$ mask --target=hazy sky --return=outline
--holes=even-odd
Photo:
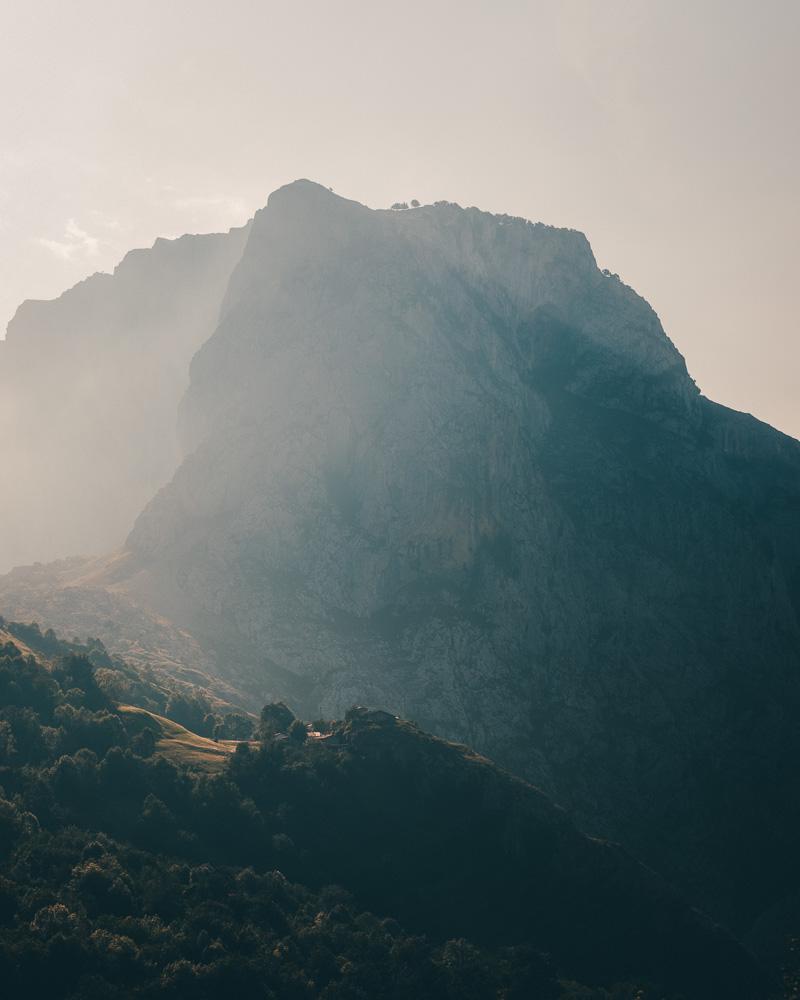
[[[377,208],[401,199],[449,200],[581,229],[591,240],[597,259],[650,300],[704,393],[800,436],[800,279],[797,272],[800,225],[800,0],[530,0],[523,2],[308,0],[301,4],[260,0],[0,0],[0,329],[25,297],[51,297],[94,270],[110,270],[126,250],[165,235],[224,229],[243,222],[277,186],[304,175]]]

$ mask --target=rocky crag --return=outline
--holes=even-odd
[[[97,273],[53,301],[27,301],[18,310],[0,347],[0,453],[6,474],[0,494],[0,572],[23,563],[108,551],[121,545],[139,511],[172,474],[181,458],[176,430],[177,406],[187,386],[189,359],[215,329],[220,302],[232,270],[241,255],[247,233],[246,227],[225,234],[182,237],[176,240],[157,240],[152,249],[131,251],[111,274]]]
[[[800,625],[800,445],[779,432],[702,397],[650,306],[616,277],[600,270],[583,235],[443,203],[407,211],[372,211],[303,180],[277,191],[256,217],[226,291],[216,330],[194,357],[179,420],[185,460],[140,515],[111,574],[84,566],[76,574],[138,608],[151,608],[193,637],[220,675],[258,702],[267,693],[287,697],[302,713],[337,715],[354,701],[386,707],[441,735],[465,741],[533,781],[575,813],[585,830],[618,838],[740,931],[800,882],[796,851]],[[59,628],[76,619],[52,613],[71,583],[50,587],[18,570],[0,586],[0,608],[14,618],[36,611]]]

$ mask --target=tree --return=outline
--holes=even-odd
[[[8,722],[4,720],[0,720],[0,764],[6,764],[11,762],[16,755],[16,748],[12,729]]]
[[[137,734],[131,742],[131,749],[137,756],[145,758],[152,756],[155,751],[156,743],[156,739],[153,731],[149,728],[145,728],[138,734]]]
[[[23,831],[23,821],[17,806],[4,798],[0,798],[0,858],[5,859],[5,855],[9,852],[16,841]]]
[[[83,655],[71,655],[64,659],[61,666],[62,687],[66,689],[77,688],[84,692],[84,703],[87,708],[93,711],[111,708],[111,701],[99,687],[95,678],[94,668],[90,661]]]
[[[260,723],[258,729],[258,738],[262,740],[270,738],[277,734],[286,734],[296,717],[284,702],[271,702],[264,706],[260,715]]]
[[[218,723],[214,729],[214,739],[239,740],[237,741],[252,739],[254,727],[252,721],[244,715],[237,713],[227,713]]]
[[[294,743],[302,744],[306,741],[307,735],[307,731],[303,722],[296,718],[290,725],[288,733],[289,739]]]
[[[208,704],[202,699],[184,695],[178,692],[171,693],[164,711],[166,716],[193,732],[203,735],[207,735],[204,731],[205,720],[208,713]]]
[[[199,735],[210,737],[214,736],[215,730],[220,722],[220,718],[213,713],[208,713],[204,716]]]

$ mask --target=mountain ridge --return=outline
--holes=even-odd
[[[99,553],[121,545],[138,510],[169,477],[181,458],[175,423],[178,403],[187,382],[189,358],[213,329],[223,286],[249,231],[247,226],[226,233],[156,240],[152,248],[130,251],[110,274],[97,272],[53,300],[30,300],[19,307],[0,346],[0,447],[12,472],[0,499],[0,568],[80,554]]]
[[[307,181],[281,189],[257,215],[227,286],[216,329],[194,356],[179,417],[186,456],[171,480],[141,511],[112,579],[100,567],[93,586],[114,595],[114,615],[147,632],[147,615],[161,614],[210,672],[256,701],[265,693],[287,698],[302,713],[337,715],[354,701],[385,707],[447,738],[468,742],[543,788],[593,833],[613,836],[738,930],[745,929],[799,877],[790,839],[795,822],[793,779],[780,762],[798,757],[798,692],[800,444],[702,397],[651,307],[618,279],[599,270],[583,235],[446,204],[403,211],[372,211]],[[46,569],[1,580],[0,599],[12,614],[63,622],[100,620],[93,594],[71,594],[69,579],[50,587]],[[748,824],[744,813],[770,816],[767,830]]]

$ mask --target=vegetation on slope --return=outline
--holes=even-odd
[[[117,705],[100,683],[105,668],[50,634],[47,665],[31,655],[42,634],[11,640],[18,627],[6,626],[0,657],[0,973],[9,996],[88,999],[165,997],[210,1000],[238,991],[257,998],[449,998],[554,1000],[564,998],[760,997],[768,994],[763,977],[734,940],[682,903],[666,885],[615,847],[587,839],[538,791],[466,750],[433,738],[386,714],[355,710],[342,722],[304,726],[283,709],[265,710],[258,739],[221,747],[146,709]]]

